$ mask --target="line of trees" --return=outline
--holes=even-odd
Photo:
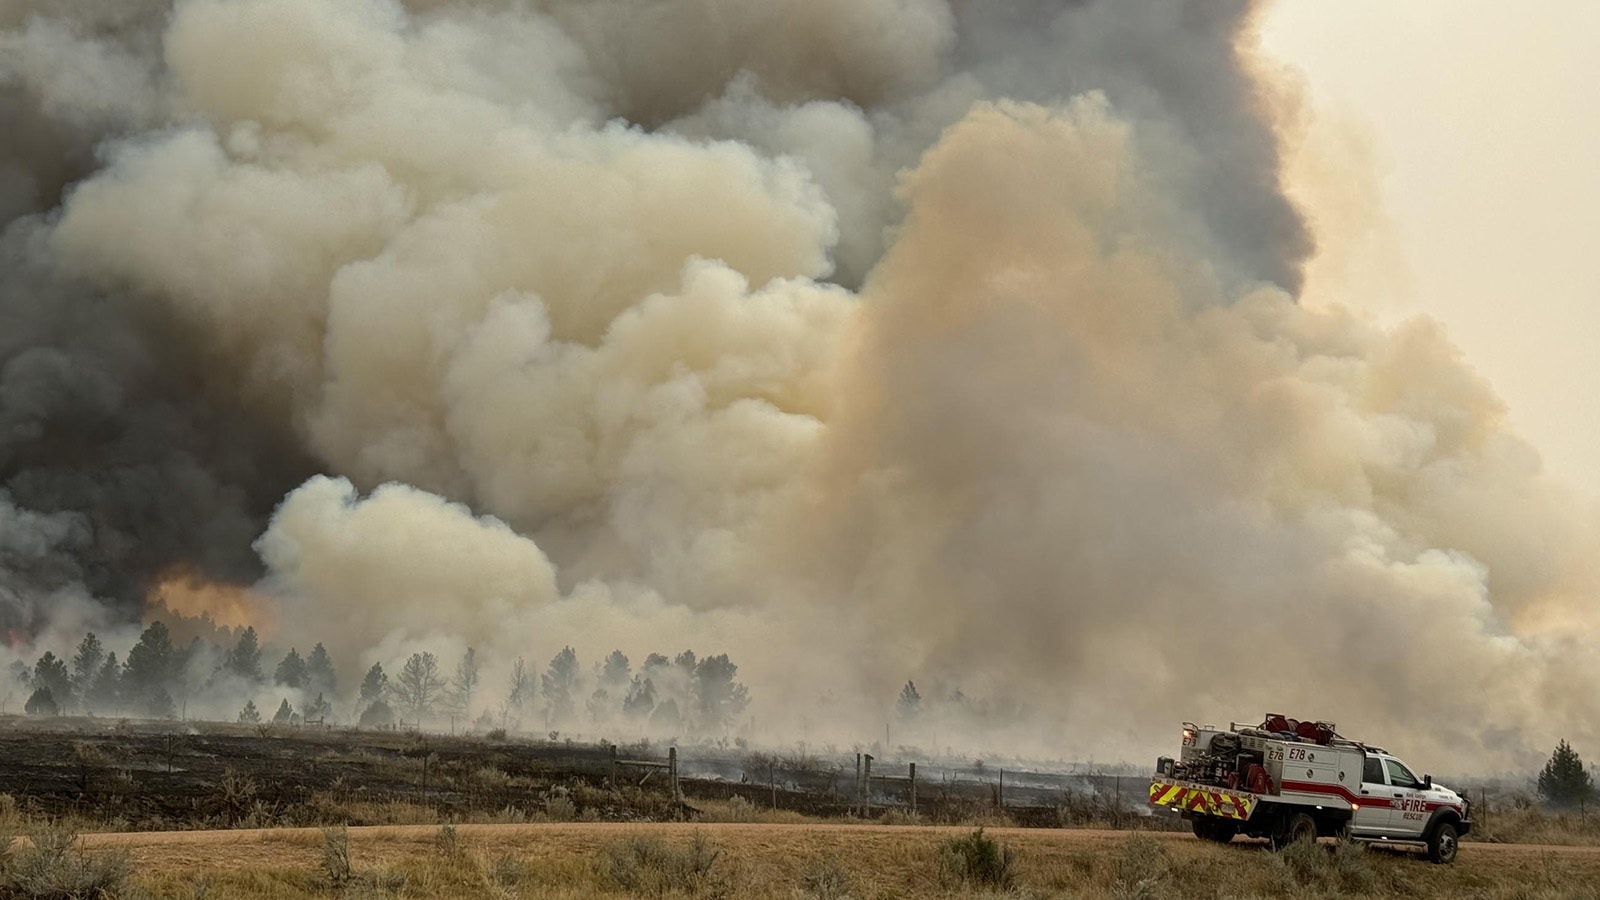
[[[315,719],[327,713],[338,684],[334,664],[324,645],[318,642],[304,658],[293,646],[267,677],[258,636],[253,626],[241,630],[233,646],[225,650],[204,644],[198,638],[182,648],[175,644],[167,625],[158,621],[147,627],[122,661],[93,632],[85,634],[70,662],[46,650],[31,669],[21,662],[13,663],[11,677],[28,692],[24,708],[29,714],[126,714],[163,718],[179,715],[190,698],[226,691],[258,692],[269,684],[306,695],[303,709],[293,714]]]
[[[586,675],[574,649],[566,646],[549,661],[542,673],[533,672],[522,657],[514,661],[503,696],[491,707],[482,708],[476,721],[479,726],[565,728],[587,723],[601,726],[623,722],[665,733],[723,731],[734,723],[749,705],[748,689],[737,681],[738,666],[725,653],[701,658],[688,649],[671,658],[651,652],[635,672],[627,655],[615,650]],[[378,727],[390,724],[400,718],[421,722],[445,713],[459,717],[470,715],[482,684],[477,653],[470,648],[449,674],[432,652],[412,654],[392,679],[380,664],[374,664],[363,677],[359,694],[359,724]]]
[[[448,717],[486,727],[557,729],[628,724],[661,733],[718,733],[732,726],[749,705],[749,690],[737,680],[738,667],[725,653],[701,658],[688,649],[673,657],[651,652],[636,671],[627,655],[616,649],[586,672],[573,648],[564,647],[537,673],[521,657],[514,661],[503,693],[484,689],[480,655],[471,647],[450,668],[431,652],[412,653],[392,676],[380,662],[370,666],[356,689],[355,717],[362,726],[385,727],[400,721],[426,722]],[[86,634],[70,661],[46,650],[31,668],[21,661],[12,665],[12,678],[26,693],[25,711],[39,715],[80,713],[168,718],[183,714],[190,700],[203,700],[214,715],[219,698],[243,699],[236,721],[255,724],[269,718],[257,700],[277,699],[273,722],[320,721],[332,715],[340,691],[334,662],[322,642],[303,655],[293,646],[270,668],[254,627],[241,629],[230,647],[209,646],[198,639],[180,648],[164,623],[156,622],[146,628],[122,661],[93,633]]]

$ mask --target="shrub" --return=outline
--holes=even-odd
[[[1349,893],[1364,895],[1381,893],[1380,874],[1373,861],[1371,852],[1362,844],[1346,840],[1331,848],[1311,841],[1296,841],[1269,858],[1286,893],[1306,893],[1308,889],[1332,894]]]
[[[456,828],[450,824],[444,824],[439,829],[435,838],[435,847],[440,853],[450,856],[458,855],[463,851],[460,835]]]
[[[502,855],[495,858],[491,864],[488,874],[494,883],[502,887],[518,887],[532,878],[532,867],[526,862],[510,855]]]
[[[947,886],[979,886],[1009,891],[1015,879],[1015,855],[1009,846],[987,837],[981,827],[969,835],[950,839],[943,844],[940,859],[940,879]]]
[[[890,808],[879,819],[880,824],[891,826],[911,826],[924,824],[924,820],[921,814],[897,808]]]
[[[77,836],[70,828],[43,826],[29,830],[31,847],[12,851],[0,882],[0,896],[26,898],[63,898],[115,898],[125,891],[131,868],[126,852],[103,852],[91,855],[83,852],[77,845]]]
[[[578,815],[577,807],[571,799],[561,793],[548,797],[545,803],[545,812],[549,820],[555,822],[568,822],[576,820]]]
[[[720,852],[712,849],[703,833],[696,832],[688,848],[675,848],[654,837],[635,837],[608,845],[602,851],[599,863],[600,870],[626,892],[660,896],[674,892],[695,894],[709,885]]]
[[[1114,881],[1111,894],[1120,900],[1143,900],[1161,895],[1160,889],[1170,872],[1171,862],[1167,847],[1160,841],[1145,835],[1135,835],[1122,843],[1114,859]]]
[[[374,702],[364,709],[358,719],[358,728],[392,728],[396,720],[395,712],[389,704],[380,699]]]
[[[734,823],[752,823],[757,821],[759,817],[759,812],[753,803],[741,795],[735,795],[727,802],[727,821]]]
[[[1285,847],[1274,857],[1279,861],[1282,870],[1291,884],[1308,886],[1318,884],[1325,881],[1330,865],[1328,855],[1324,849],[1314,841],[1306,840],[1296,840]]]
[[[256,804],[258,786],[250,777],[241,775],[231,768],[227,768],[213,790],[210,798],[212,809],[230,825],[236,825],[252,812]]]
[[[801,880],[802,888],[806,896],[818,900],[847,900],[853,887],[852,882],[847,871],[831,858],[813,859],[803,873]]]
[[[348,830],[346,826],[323,828],[323,861],[324,871],[330,885],[340,888],[350,881],[352,872],[350,863],[348,846],[349,842]]]

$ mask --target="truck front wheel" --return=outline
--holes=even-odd
[[[1439,822],[1427,842],[1429,859],[1433,862],[1439,864],[1453,863],[1458,849],[1458,832],[1453,822]]]

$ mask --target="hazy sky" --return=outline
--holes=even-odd
[[[1263,25],[1265,50],[1301,71],[1319,121],[1310,134],[1314,152],[1337,157],[1353,145],[1370,151],[1389,241],[1356,247],[1370,270],[1344,284],[1346,301],[1389,318],[1424,312],[1443,321],[1469,361],[1493,382],[1510,408],[1511,420],[1544,454],[1549,470],[1600,496],[1600,4],[1578,0],[1548,0],[1530,5],[1461,0],[1446,3],[1417,0],[1281,0]],[[1363,176],[1348,166],[1350,197],[1360,195]],[[1323,165],[1324,178],[1339,175],[1339,167]]]

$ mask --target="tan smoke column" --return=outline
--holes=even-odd
[[[1180,14],[1172,3],[953,5],[931,0],[493,4],[192,0],[177,4],[137,82],[124,128],[166,125],[110,144],[104,168],[75,187],[35,242],[58,268],[133,305],[153,304],[203,333],[216,374],[243,402],[279,411],[330,473],[289,493],[258,544],[288,643],[326,642],[351,679],[370,662],[478,647],[492,694],[518,655],[538,667],[569,643],[590,663],[610,650],[731,652],[769,739],[877,737],[906,678],[925,686],[928,719],[900,726],[906,742],[1081,757],[1159,752],[1183,718],[1251,718],[1268,709],[1335,720],[1432,768],[1519,765],[1595,721],[1600,673],[1581,648],[1596,634],[1595,509],[1543,477],[1536,454],[1504,429],[1495,395],[1427,321],[1383,332],[1335,304],[1300,307],[1292,295],[1310,241],[1278,189],[1271,115],[1237,58],[1251,5]],[[36,50],[63,41],[114,69],[122,57],[69,30],[21,36]],[[49,95],[93,113],[107,95],[58,88]],[[52,71],[41,61],[23,73],[44,93]]]

